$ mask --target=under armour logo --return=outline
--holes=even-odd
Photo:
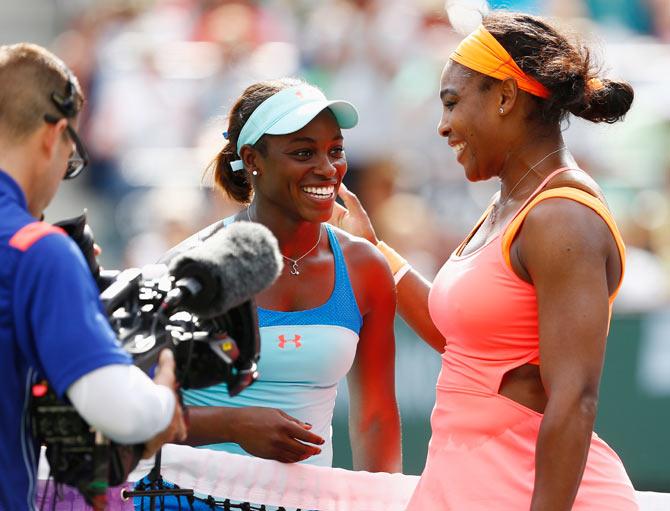
[[[295,348],[299,348],[303,345],[300,342],[301,336],[296,334],[293,339],[286,339],[284,335],[280,335],[278,338],[280,342],[279,341],[278,347],[282,349],[284,349],[287,342],[291,342],[295,344]]]

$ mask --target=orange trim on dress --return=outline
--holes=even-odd
[[[618,285],[609,298],[610,308],[622,284],[625,270],[625,246],[623,240],[611,213],[600,199],[583,190],[571,187],[559,187],[546,190],[536,195],[515,217],[508,225],[502,237],[502,249],[504,258],[507,265],[512,268],[510,256],[510,248],[527,215],[533,207],[543,200],[554,198],[566,198],[585,205],[590,208],[603,219],[610,229],[618,248],[621,264],[621,275]]]
[[[550,96],[549,90],[539,82],[525,73],[516,63],[507,51],[484,26],[480,25],[477,29],[464,39],[450,56],[450,59],[485,75],[501,80],[511,78],[515,80],[519,89],[545,99]]]
[[[520,282],[526,283],[516,275],[511,263],[510,254],[511,246],[527,215],[533,207],[543,200],[558,197],[571,199],[581,203],[594,210],[606,222],[612,233],[619,251],[621,263],[621,275],[618,285],[609,298],[609,315],[611,320],[612,305],[621,285],[625,269],[625,246],[612,215],[601,200],[585,191],[571,187],[561,187],[540,191],[558,174],[570,170],[582,170],[562,167],[550,173],[517,211],[513,218],[503,227],[502,233],[495,236],[466,256],[462,256],[462,252],[489,215],[499,193],[494,196],[491,203],[470,232],[453,253],[451,258],[469,257],[475,254],[500,237],[500,246],[502,257],[511,274]],[[540,361],[538,356],[527,362],[538,366]]]

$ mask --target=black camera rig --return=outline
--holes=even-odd
[[[255,303],[251,299],[212,318],[202,319],[179,307],[168,307],[170,293],[175,289],[174,277],[166,273],[157,277],[145,276],[139,268],[120,271],[101,271],[92,255],[93,243],[84,215],[59,223],[81,248],[101,291],[100,297],[111,325],[122,347],[132,356],[134,364],[150,375],[155,366],[160,352],[166,348],[172,349],[175,357],[177,378],[181,389],[196,389],[225,383],[231,396],[238,393],[256,380],[260,341]],[[143,450],[143,445],[126,446],[112,442],[90,427],[66,399],[58,399],[45,380],[32,387],[31,413],[33,433],[46,448],[46,454],[50,467],[50,475],[56,483],[75,486],[89,504],[94,505],[104,499],[107,487],[122,484],[138,463]]]

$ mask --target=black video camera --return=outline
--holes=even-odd
[[[260,349],[260,340],[255,303],[250,299],[215,316],[201,319],[182,307],[170,305],[175,289],[175,278],[168,273],[158,276],[146,276],[138,269],[119,271],[101,271],[95,258],[92,233],[86,225],[85,211],[81,216],[58,223],[80,247],[101,291],[100,298],[105,308],[110,324],[123,348],[132,356],[134,364],[150,374],[163,348],[172,348],[175,357],[177,378],[181,389],[196,389],[226,382],[230,396],[235,395],[252,383],[258,377],[257,366]],[[45,381],[33,386],[31,404],[33,433],[45,447],[54,482],[76,487],[89,504],[104,498],[107,487],[122,484],[138,463],[143,450],[143,445],[123,446],[110,441],[89,426],[66,400],[59,400]]]

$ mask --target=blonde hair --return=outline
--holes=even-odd
[[[0,46],[0,134],[12,141],[20,141],[36,130],[44,120],[44,115],[49,113],[53,116],[75,118],[83,107],[84,97],[77,79],[60,59],[43,47],[29,43]],[[71,96],[71,107],[67,113],[58,108],[52,97],[53,94],[63,97]]]

